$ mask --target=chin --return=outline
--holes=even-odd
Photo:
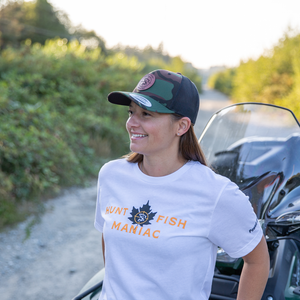
[[[133,146],[135,145],[130,145],[130,149],[131,151],[136,153],[140,153],[140,152],[139,149],[140,151],[139,147]]]
[[[144,155],[144,151],[141,151],[143,150],[138,147],[133,147],[135,146],[131,147],[130,146],[130,150],[133,152]]]

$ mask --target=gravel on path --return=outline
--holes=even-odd
[[[47,300],[72,299],[95,273],[103,267],[101,244],[101,234],[94,229],[93,225],[95,210],[96,188],[96,181],[91,186],[87,188],[73,188],[65,190],[63,195],[46,202],[46,213],[42,216],[40,221],[31,228],[31,233],[28,239],[24,240],[26,236],[26,229],[31,224],[32,218],[30,218],[13,229],[0,234],[0,300]]]

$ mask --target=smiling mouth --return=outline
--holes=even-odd
[[[130,135],[134,138],[140,138],[145,137],[148,135],[142,134],[132,134]]]

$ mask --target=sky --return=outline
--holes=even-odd
[[[223,66],[231,67],[238,66],[241,60],[255,59],[277,44],[289,27],[300,33],[300,0],[173,0],[153,0],[149,1],[133,0],[86,0],[82,1],[66,0],[48,0],[54,7],[67,13],[71,21],[75,25],[81,24],[85,29],[93,30],[104,39],[108,48],[112,47],[118,44],[134,46],[141,48],[150,45],[156,48],[162,41],[164,51],[173,56],[179,55],[184,61],[191,62],[194,67],[205,69],[214,66]]]

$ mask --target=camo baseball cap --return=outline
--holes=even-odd
[[[175,113],[190,118],[192,124],[195,124],[199,108],[199,93],[194,83],[186,77],[180,74],[165,70],[156,70],[144,76],[132,92],[117,91],[111,92],[108,96],[109,102],[120,105],[124,105],[128,106],[133,101],[145,110],[161,113]]]

